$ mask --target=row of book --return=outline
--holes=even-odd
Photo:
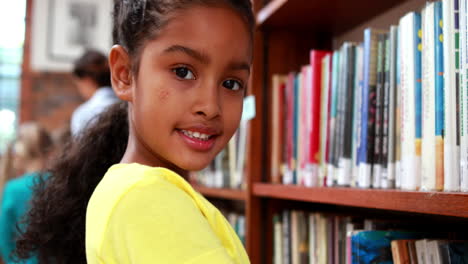
[[[272,79],[271,126],[271,151],[270,174],[272,182],[310,186],[347,186],[365,188],[396,188],[408,190],[445,191],[468,191],[468,0],[445,0],[426,4],[420,12],[410,12],[400,19],[398,24],[385,30],[372,28],[365,29],[363,43],[345,42],[339,50],[331,51],[311,50],[310,55],[310,65],[303,66],[300,72],[292,72],[287,75],[274,75]]]
[[[229,213],[224,213],[227,219],[236,233],[243,244],[245,245],[246,230],[246,226],[245,215],[236,213],[234,212],[227,212]]]
[[[337,264],[384,263],[468,263],[468,241],[452,240],[447,239],[450,234],[404,231],[395,229],[398,224],[376,220],[363,220],[350,217],[307,212],[294,210],[286,210],[273,217],[273,237],[274,241],[273,258],[273,264],[324,264],[333,263]]]

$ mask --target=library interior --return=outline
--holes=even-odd
[[[354,0],[252,0],[194,1],[174,0],[174,7],[158,7],[172,1],[139,0],[16,0],[0,2],[0,263],[52,263],[66,263],[68,251],[47,231],[50,226],[69,225],[67,221],[81,213],[81,221],[70,222],[80,235],[69,237],[80,250],[72,254],[83,258],[78,263],[141,263],[128,252],[125,261],[107,262],[104,243],[96,254],[88,243],[90,212],[98,190],[119,161],[131,160],[127,156],[132,134],[138,134],[138,119],[132,119],[131,113],[141,113],[127,98],[120,86],[124,77],[118,65],[126,48],[133,49],[127,41],[117,42],[139,26],[162,25],[162,30],[146,38],[164,39],[166,30],[178,26],[174,21],[189,21],[194,13],[201,19],[216,19],[191,12],[189,7],[231,9],[243,16],[244,25],[250,23],[247,13],[253,14],[252,60],[242,99],[237,130],[200,170],[185,169],[162,154],[149,152],[165,162],[155,164],[180,174],[183,182],[177,182],[177,197],[192,199],[200,216],[228,257],[193,259],[194,263],[352,264],[371,263],[468,263],[468,0]],[[174,129],[197,156],[191,164],[200,164],[222,137],[216,129],[201,127],[190,130]],[[197,234],[205,235],[193,221],[185,221],[189,226],[182,229],[148,231],[148,235],[163,234],[168,238],[146,238],[145,251],[173,236],[180,236],[188,248]],[[209,56],[217,53],[204,46],[203,52],[176,45],[163,52],[192,57],[193,65],[209,65]],[[94,184],[78,212],[53,208],[74,207],[76,200],[67,204],[68,193],[57,194],[61,185],[70,185],[68,192],[75,196],[87,184]],[[170,70],[180,78],[194,72],[193,83],[206,72],[180,62]],[[71,178],[85,175],[80,166],[84,168],[105,167],[95,183]],[[106,116],[114,132],[84,140],[105,123]],[[122,236],[131,237],[132,228],[146,220],[124,223],[120,219]],[[93,161],[72,159],[71,155],[82,151],[95,152]],[[124,135],[124,141],[112,140],[113,149],[97,150],[104,140]],[[153,21],[144,14],[159,14],[176,13],[169,20]],[[207,214],[205,200],[220,215],[215,225]],[[222,82],[223,86],[239,84],[238,70]],[[238,36],[239,46],[223,51],[229,56],[242,49],[242,37]],[[141,130],[157,140],[159,131],[148,126]],[[151,32],[142,29],[134,35],[139,41]],[[33,219],[50,213],[56,217],[53,221]],[[234,89],[228,94],[224,88],[217,93],[234,100]],[[183,160],[185,148],[170,150]],[[210,24],[208,29],[219,30],[226,23]],[[226,243],[225,230],[232,230],[234,235]],[[64,241],[72,229],[62,229]],[[232,249],[236,240],[245,249]],[[123,23],[119,16],[132,11]],[[223,220],[229,225],[226,229],[218,227]],[[174,11],[177,5],[185,6],[183,11]],[[71,176],[59,178],[61,170]],[[160,115],[171,116],[172,108]],[[168,254],[182,254],[172,248]],[[145,57],[136,60],[144,66]],[[119,107],[120,113],[108,114]],[[232,36],[227,33],[218,38]]]

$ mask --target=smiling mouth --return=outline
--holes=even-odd
[[[184,135],[193,139],[205,141],[207,141],[217,136],[215,135],[211,135],[199,132],[190,131],[181,129],[179,129],[180,132],[184,134]]]

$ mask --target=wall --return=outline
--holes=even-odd
[[[32,6],[35,0],[27,0],[26,23],[26,31],[24,49],[24,58],[22,72],[20,114],[20,122],[31,121],[38,121],[47,129],[51,132],[69,124],[70,117],[73,111],[82,101],[72,80],[71,74],[67,73],[41,72],[34,72],[31,68],[31,49],[32,15]]]

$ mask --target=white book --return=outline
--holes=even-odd
[[[274,258],[273,263],[276,264],[283,264],[283,257],[282,252],[283,247],[282,243],[283,239],[282,226],[282,222],[280,221],[275,221],[274,224]],[[279,215],[276,216],[279,220]]]
[[[316,255],[317,249],[317,239],[316,218],[316,213],[310,213],[309,215],[308,213],[309,233],[309,264],[317,264],[317,253]]]
[[[444,182],[450,182],[449,177],[458,177],[459,173],[459,166],[460,162],[459,155],[459,149],[457,125],[457,90],[459,86],[459,70],[456,64],[456,60],[458,43],[458,39],[455,34],[458,34],[459,25],[455,24],[459,22],[455,18],[455,13],[456,11],[458,16],[458,10],[455,11],[455,0],[450,0],[446,1],[442,1],[443,9],[443,25],[444,43],[443,47],[444,53],[444,128]]]
[[[436,184],[436,160],[435,153],[436,147],[435,122],[435,44],[435,3],[430,1],[422,11],[422,96],[422,139],[421,154],[422,158],[421,169],[421,189],[425,191],[430,191],[435,190]]]
[[[360,145],[361,113],[362,98],[363,76],[363,63],[364,59],[363,46],[362,44],[357,46],[356,51],[355,75],[354,84],[355,89],[354,94],[354,101],[353,118],[353,137],[352,144],[353,142],[352,151],[352,170],[351,187],[356,187],[358,183],[359,171],[359,167],[357,161],[358,149]]]
[[[460,0],[460,11],[459,9],[460,17],[460,76],[459,105],[460,109],[459,114],[460,136],[460,170],[461,186],[463,191],[468,191],[468,14],[467,16],[468,9],[468,0]]]
[[[420,186],[420,167],[421,161],[420,157],[417,153],[416,140],[417,140],[416,133],[417,129],[416,118],[416,109],[415,105],[417,84],[417,71],[418,64],[416,51],[417,43],[418,25],[421,16],[418,13],[410,12],[400,19],[400,30],[399,34],[400,48],[400,62],[401,100],[401,117],[402,121],[401,134],[401,188],[407,190],[417,190]]]
[[[426,247],[427,239],[420,239],[422,240],[417,240],[415,243],[416,251],[418,262],[418,263],[423,264],[428,264],[427,260],[426,251]]]
[[[329,103],[329,95],[331,84],[330,74],[331,60],[332,59],[331,55],[326,55],[322,60],[322,72],[321,95],[321,109],[320,113],[321,117],[320,131],[320,165],[319,174],[318,178],[323,179],[325,178],[327,169],[327,139],[328,135],[327,131],[328,127]],[[317,187],[317,182],[313,182],[312,185]],[[311,120],[310,118],[307,120]]]

